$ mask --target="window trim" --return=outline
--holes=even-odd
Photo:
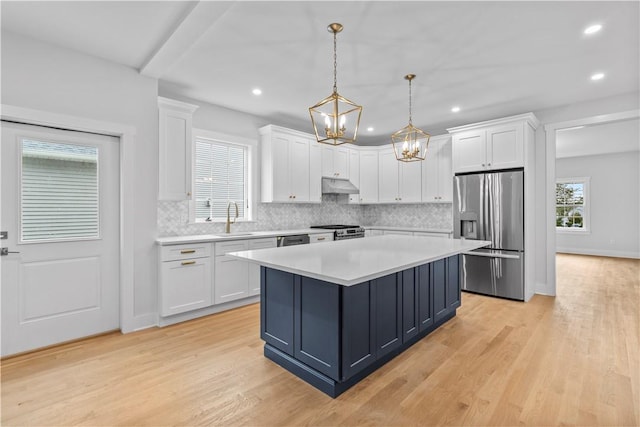
[[[208,224],[225,223],[227,219],[215,219],[209,222],[201,220],[196,221],[195,194],[195,181],[196,141],[202,141],[216,143],[229,146],[239,146],[246,149],[245,169],[246,177],[246,182],[245,195],[248,205],[246,209],[247,214],[245,218],[238,218],[237,222],[255,222],[255,217],[257,174],[255,169],[256,165],[255,157],[257,149],[257,140],[202,129],[192,128],[192,176],[191,178],[194,191],[189,201],[189,223],[194,224]]]
[[[563,227],[555,227],[557,233],[566,234],[590,234],[590,177],[570,177],[566,178],[556,178],[556,184],[577,183],[583,184],[584,207],[583,224],[583,228]],[[554,202],[554,211],[557,206]]]

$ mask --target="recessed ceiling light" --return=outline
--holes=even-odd
[[[603,79],[605,75],[603,74],[605,73],[596,73],[591,76],[591,80],[593,80],[595,81]]]
[[[262,94],[262,90],[258,88],[254,88],[252,91],[253,94],[257,96]]]
[[[369,127],[368,126],[367,131],[371,132],[374,131],[374,128],[372,127]]]
[[[451,108],[451,111],[455,113],[459,112],[460,111],[460,107],[459,106],[455,106]]]
[[[588,34],[587,35],[596,33],[602,29],[602,25],[598,24],[596,24],[588,27],[584,30],[584,34]]]

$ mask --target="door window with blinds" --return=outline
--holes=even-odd
[[[35,140],[23,138],[21,144],[21,241],[26,243],[47,241],[93,239],[100,237],[98,166],[99,153],[97,147]]]
[[[235,217],[234,201],[238,207],[238,220],[249,220],[248,205],[248,148],[242,145],[230,144],[208,139],[195,139],[195,222],[225,221],[227,217],[227,208],[231,202],[230,212],[231,218]]]

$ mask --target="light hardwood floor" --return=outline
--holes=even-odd
[[[535,296],[528,304],[466,294],[457,317],[334,400],[262,357],[262,343],[259,337],[259,306],[254,305],[161,329],[153,329],[125,335],[111,334],[8,359],[2,361],[1,425],[420,425],[638,425],[640,394],[639,321],[640,299],[640,261],[569,255],[558,255],[558,297]]]

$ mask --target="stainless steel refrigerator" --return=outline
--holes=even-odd
[[[454,179],[454,237],[470,239],[491,241],[491,246],[463,254],[462,258],[461,273],[462,289],[467,291],[519,300],[524,300],[524,189],[523,169],[497,172],[456,175]]]

